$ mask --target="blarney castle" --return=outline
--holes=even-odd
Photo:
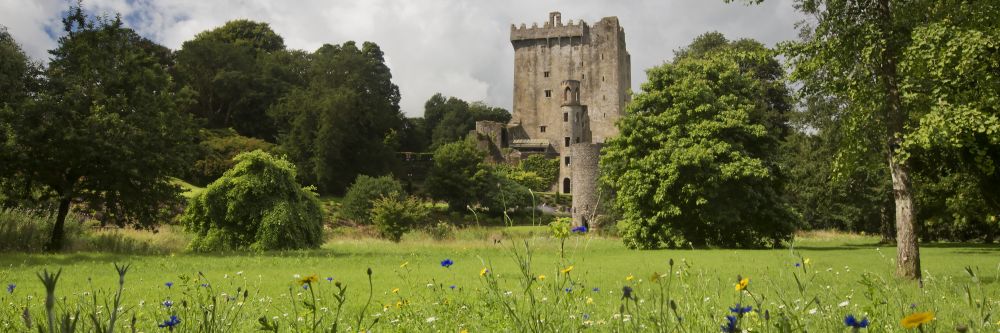
[[[600,150],[604,142],[618,133],[615,123],[623,114],[630,97],[630,56],[626,49],[624,31],[616,17],[606,17],[591,26],[581,20],[563,23],[560,12],[551,12],[545,24],[511,26],[510,40],[515,51],[512,121],[507,125],[486,121],[477,122],[475,131],[480,139],[480,146],[490,151],[490,158],[496,162],[514,162],[530,154],[544,154],[551,157],[559,156],[560,162],[559,178],[553,190],[572,195],[572,224],[592,226],[600,200],[608,200],[607,195],[601,195],[597,189]]]

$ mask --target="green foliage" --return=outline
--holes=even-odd
[[[347,42],[342,45],[325,45],[309,56],[309,65],[306,71],[307,85],[294,89],[269,111],[282,128],[279,142],[288,156],[300,169],[303,183],[314,185],[324,194],[340,194],[360,174],[383,174],[388,172],[396,161],[393,151],[397,131],[401,126],[403,117],[399,109],[399,89],[391,80],[391,74],[383,58],[383,53],[377,45],[366,41],[360,49],[353,42]]]
[[[161,55],[162,48],[124,27],[120,19],[91,19],[78,7],[72,7],[64,19],[66,35],[60,38],[45,74],[45,84],[17,109],[7,108],[0,109],[0,125],[4,159],[0,174],[17,175],[29,183],[46,187],[59,201],[59,213],[53,229],[52,249],[62,248],[62,229],[73,198],[81,198],[92,204],[99,204],[116,216],[115,222],[149,225],[157,222],[163,204],[177,198],[178,190],[168,182],[168,176],[180,173],[190,163],[192,130],[190,118],[179,111],[174,90]]]
[[[552,184],[546,181],[535,172],[522,169],[523,165],[519,166],[513,166],[506,164],[498,164],[492,166],[493,173],[497,176],[502,178],[506,178],[517,183],[536,192],[543,192],[549,190]]]
[[[18,44],[7,31],[6,27],[0,25],[0,108],[11,107],[17,107],[24,99],[28,97],[29,93],[36,90],[38,83],[35,76],[40,71],[37,65],[33,64]]]
[[[50,212],[18,208],[0,208],[0,252],[14,251],[23,252],[42,252],[49,241],[51,230],[55,221],[55,216]],[[69,217],[71,223],[67,224],[68,234],[67,243],[72,243],[77,236],[81,234],[82,219],[76,216]]]
[[[489,177],[485,178],[485,182],[481,186],[482,190],[477,195],[481,205],[488,209],[492,215],[500,215],[508,211],[527,208],[531,208],[532,202],[532,198],[529,188],[522,184],[519,180],[519,175],[523,175],[523,173],[519,173],[499,172],[491,169]]]
[[[306,66],[305,54],[298,51],[286,51],[281,37],[272,31],[267,24],[245,20],[235,20],[215,29],[199,33],[193,40],[186,41],[176,53],[176,64],[173,69],[174,76],[181,86],[194,93],[193,100],[186,108],[188,112],[203,120],[206,127],[213,129],[233,128],[242,135],[274,142],[278,131],[275,122],[265,112],[292,88],[304,84],[301,74]]]
[[[200,137],[197,159],[188,171],[186,179],[197,185],[203,186],[219,178],[225,171],[230,169],[235,163],[232,158],[241,153],[257,150],[274,153],[276,149],[275,145],[262,140],[240,135],[233,129],[203,129],[199,131]]]
[[[422,224],[426,221],[428,214],[428,210],[421,201],[414,197],[409,197],[402,199],[397,196],[387,196],[374,200],[371,212],[371,217],[381,237],[395,242],[399,242],[403,234]]]
[[[236,165],[202,192],[192,197],[181,220],[189,230],[197,235],[189,247],[196,251],[211,251],[233,249],[244,249],[263,250],[313,248],[322,244],[322,213],[319,201],[315,194],[302,187],[295,181],[296,171],[290,162],[259,150],[238,155],[234,159]]]
[[[753,41],[738,41],[684,57],[647,71],[649,81],[643,85],[643,93],[637,94],[619,124],[621,135],[609,141],[601,160],[602,181],[616,192],[616,205],[624,215],[618,227],[627,246],[631,248],[651,248],[692,244],[740,247],[776,246],[792,235],[791,217],[782,198],[782,176],[776,164],[778,147],[786,132],[785,113],[790,109],[782,79],[783,73],[771,51]]]
[[[502,108],[492,107],[480,102],[469,103],[454,97],[445,97],[439,93],[431,97],[425,104],[424,117],[426,134],[432,148],[437,148],[444,144],[464,139],[470,131],[475,129],[475,121],[493,121],[507,124],[511,118],[510,112]]]
[[[349,188],[341,204],[342,204],[339,214],[343,217],[364,224],[371,224],[372,221],[371,216],[372,208],[376,200],[383,197],[393,197],[401,200],[406,194],[401,183],[391,176],[372,177],[365,175],[359,175],[354,182]]]
[[[447,201],[450,211],[463,212],[477,200],[487,188],[486,184],[491,177],[490,171],[484,163],[484,153],[478,150],[473,142],[467,140],[443,144],[435,150],[433,159],[434,163],[429,172],[425,187],[433,199]]]
[[[522,160],[520,162],[519,166],[522,170],[533,173],[540,177],[542,181],[542,186],[536,187],[526,184],[525,185],[536,191],[546,191],[550,190],[551,186],[556,183],[559,171],[559,158],[548,158],[540,154],[533,154]]]

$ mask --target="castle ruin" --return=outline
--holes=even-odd
[[[617,135],[616,121],[621,117],[630,98],[630,56],[626,49],[623,29],[616,17],[605,17],[592,26],[581,20],[575,23],[571,20],[564,24],[560,12],[552,12],[544,25],[511,25],[510,40],[515,51],[513,109],[511,122],[503,128],[485,122],[476,125],[478,134],[490,141],[482,146],[492,151],[510,148],[511,154],[491,154],[495,160],[508,161],[529,154],[545,154],[560,159],[559,179],[553,190],[566,194],[573,194],[572,213],[574,225],[591,225],[600,199],[597,192],[598,164],[601,146],[609,138]]]

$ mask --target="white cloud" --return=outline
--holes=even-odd
[[[512,104],[513,51],[509,42],[509,24],[544,22],[549,11],[562,11],[564,20],[595,22],[605,16],[617,16],[625,30],[627,47],[632,56],[633,89],[638,90],[645,77],[645,69],[670,60],[674,52],[704,32],[718,30],[730,38],[755,38],[769,45],[797,37],[793,24],[802,18],[792,7],[791,0],[772,0],[758,6],[726,4],[721,0],[637,0],[633,1],[559,0],[468,1],[464,0],[366,0],[344,1],[314,0],[290,1],[256,0],[85,0],[84,6],[93,13],[120,13],[138,33],[175,50],[199,32],[219,26],[232,19],[244,18],[268,22],[290,47],[312,51],[325,43],[338,44],[350,40],[375,42],[382,48],[402,95],[402,108],[409,116],[420,116],[426,99],[438,92],[472,101],[479,100],[507,108]],[[59,34],[62,30],[60,16],[70,3],[66,0],[0,0],[0,21],[34,58],[44,60],[57,41],[46,30]]]

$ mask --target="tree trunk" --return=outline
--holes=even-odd
[[[897,276],[913,279],[919,279],[921,275],[918,240],[916,234],[913,210],[912,188],[909,176],[909,169],[906,162],[889,157],[889,166],[891,171],[896,211]]]
[[[47,250],[51,252],[56,252],[62,250],[64,245],[65,234],[64,232],[65,220],[68,214],[71,202],[71,196],[67,195],[62,195],[59,204],[57,216],[52,232],[50,242],[47,247]]]

